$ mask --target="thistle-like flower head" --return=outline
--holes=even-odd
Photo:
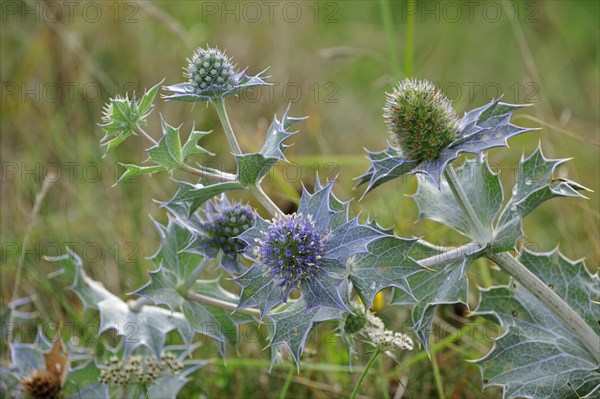
[[[217,96],[224,92],[232,89],[240,77],[236,75],[235,68],[230,59],[223,52],[215,48],[202,48],[198,48],[191,59],[188,59],[189,63],[186,74],[190,84],[193,88],[196,95],[210,95]]]
[[[306,217],[293,213],[291,216],[273,219],[267,230],[263,231],[264,239],[258,241],[260,245],[256,247],[258,260],[264,265],[265,271],[276,280],[286,296],[303,283],[307,283],[317,276],[324,250],[324,244],[326,236],[318,231],[310,215]]]
[[[244,70],[238,71],[229,57],[219,49],[208,47],[201,47],[196,50],[191,59],[188,59],[188,65],[185,69],[184,77],[188,80],[186,82],[168,86],[165,89],[171,92],[166,98],[176,100],[191,102],[197,102],[212,101],[233,94],[237,94],[249,88],[267,84],[261,76],[262,72],[255,76],[248,76]]]
[[[465,113],[461,119],[457,119],[448,99],[428,81],[406,80],[400,82],[394,90],[388,94],[384,110],[384,115],[393,144],[383,151],[367,152],[372,165],[365,173],[357,178],[358,185],[369,183],[365,194],[384,183],[408,173],[414,174],[421,173],[427,176],[440,188],[445,167],[462,153],[469,153],[478,155],[490,148],[503,146],[507,147],[507,140],[511,137],[533,129],[511,125],[510,119],[514,111],[523,106],[503,103],[496,99],[485,105]]]
[[[456,139],[458,130],[458,120],[452,108],[450,100],[432,84],[425,80],[415,80],[405,79],[398,84],[391,93],[387,93],[387,98],[384,108],[384,116],[393,142],[399,146],[404,156],[412,160],[430,160],[438,156],[440,152]]]
[[[244,255],[253,261],[253,266],[236,280],[243,288],[239,304],[240,309],[255,306],[259,307],[263,316],[274,307],[287,300],[292,291],[299,291],[307,309],[324,308],[348,312],[347,298],[342,287],[348,273],[346,263],[350,257],[367,251],[367,245],[386,234],[367,225],[359,224],[356,218],[348,220],[347,205],[334,197],[331,192],[332,183],[322,187],[318,184],[315,193],[311,194],[304,190],[296,213],[279,217],[269,221],[257,216],[254,226],[238,237],[249,245]]]
[[[222,251],[225,256],[230,256],[234,257],[244,251],[246,243],[236,237],[254,225],[254,212],[250,206],[238,203],[230,204],[213,203],[213,208],[216,212],[207,213],[207,219],[202,226],[207,237],[214,248]]]
[[[255,222],[255,211],[248,205],[229,201],[225,194],[221,196],[206,202],[199,213],[194,213],[190,216],[187,208],[178,213],[177,209],[172,209],[178,224],[182,225],[195,234],[195,238],[186,249],[190,252],[199,253],[209,258],[216,258],[221,253],[220,264],[227,272],[233,275],[238,275],[246,271],[247,267],[242,262],[240,256],[246,249],[247,243],[237,237],[253,226]]]

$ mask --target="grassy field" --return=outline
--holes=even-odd
[[[68,245],[83,256],[88,274],[122,297],[146,282],[152,263],[146,259],[159,245],[150,217],[166,221],[166,213],[153,200],[168,200],[177,186],[164,174],[113,187],[119,172],[116,162],[142,162],[146,143],[137,137],[102,159],[100,119],[103,105],[111,96],[136,90],[139,94],[165,77],[167,84],[182,82],[182,68],[197,46],[218,46],[252,74],[267,68],[272,86],[227,102],[242,148],[257,151],[274,112],[280,115],[291,102],[291,116],[308,116],[287,155],[292,164],[280,167],[264,188],[284,210],[294,210],[302,183],[312,186],[316,169],[322,177],[337,177],[336,193],[341,199],[360,198],[363,188],[353,191],[354,179],[369,166],[362,148],[384,149],[388,138],[381,113],[385,93],[399,79],[410,75],[431,80],[445,90],[460,114],[503,94],[504,102],[533,104],[515,115],[516,123],[542,129],[511,140],[510,148],[490,150],[490,159],[508,191],[514,182],[514,169],[522,153],[529,155],[539,144],[549,158],[574,158],[557,172],[592,189],[587,200],[566,199],[548,202],[526,219],[524,245],[542,252],[558,246],[569,258],[585,258],[590,271],[597,271],[600,258],[600,157],[599,3],[594,1],[444,2],[366,1],[314,2],[207,2],[193,1],[83,2],[72,9],[60,2],[0,2],[2,95],[0,112],[1,202],[1,300],[4,307],[12,298],[23,237],[31,225],[17,296],[32,296],[32,306],[43,324],[58,320],[89,321],[98,316],[84,313],[77,298],[65,290],[68,282],[47,277],[54,269],[41,256],[61,254]],[[348,357],[340,341],[312,338],[299,375],[288,365],[268,373],[269,355],[262,342],[245,343],[231,351],[226,367],[209,343],[201,351],[211,361],[183,391],[183,397],[277,397],[288,382],[287,398],[346,397],[359,376],[348,368]],[[479,328],[457,340],[442,339],[463,326],[451,306],[440,316],[439,341],[431,363],[422,350],[404,354],[396,362],[385,358],[363,386],[365,397],[385,397],[404,384],[407,398],[464,398],[497,397],[500,391],[481,392],[478,367],[463,360],[479,358],[491,344]],[[418,215],[416,204],[404,196],[416,191],[415,179],[391,182],[352,206],[353,211],[374,214],[384,225],[394,225],[399,236],[424,236],[434,243],[447,244],[462,240],[434,222],[414,223]],[[183,129],[215,130],[206,142],[206,148],[224,155],[226,143],[213,109],[181,103],[158,101],[147,131],[159,135],[159,113],[172,125],[183,123]],[[469,271],[480,286],[506,281],[506,276],[479,262]],[[47,173],[57,174],[32,225],[30,220],[35,197]],[[399,327],[410,319],[407,309],[383,307],[381,314],[388,324]],[[228,169],[234,169],[232,158],[222,155],[217,159]],[[358,370],[368,358],[364,353],[352,362]]]

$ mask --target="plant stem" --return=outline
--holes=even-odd
[[[284,217],[285,213],[274,203],[262,189],[259,185],[254,186],[249,188],[250,190],[258,201],[262,204],[265,209],[274,216]]]
[[[207,264],[203,261],[198,265],[196,267],[190,274],[184,282],[177,287],[177,291],[183,296],[185,297],[189,290],[199,277],[206,268]]]
[[[503,268],[547,306],[558,316],[568,329],[574,333],[594,357],[596,361],[600,362],[600,338],[584,320],[561,298],[550,288],[514,257],[508,253],[500,253],[498,254],[491,254],[487,257]]]
[[[242,152],[232,128],[230,121],[225,108],[224,100],[221,98],[217,98],[211,102],[216,110],[230,147],[234,155],[240,155]],[[266,194],[258,184],[256,186],[248,188],[256,198],[272,216],[277,216],[281,217],[285,215],[277,206]]]
[[[238,155],[242,154],[242,152],[234,133],[229,119],[226,110],[225,106],[224,99],[219,97],[215,99],[211,102],[214,106],[217,113],[230,147],[234,155]]]
[[[350,399],[355,399],[364,380],[365,379],[368,372],[375,362],[378,356],[380,355],[381,351],[382,350],[379,349],[375,350],[361,374],[359,379],[356,384],[351,395]]]
[[[219,173],[219,174],[201,170],[193,167],[186,164],[182,164],[180,168],[193,174],[213,181],[220,182],[230,182],[235,181],[235,176],[231,174],[224,172]]]
[[[445,262],[449,262],[459,258],[465,257],[481,249],[482,247],[479,243],[474,242],[464,245],[429,257],[418,261],[421,266],[429,268]]]
[[[191,292],[188,292],[186,296],[187,299],[193,301],[221,308],[232,311],[237,311],[241,313],[245,313],[254,316],[260,316],[260,312],[258,309],[250,308],[242,309],[238,309],[236,305],[232,303],[208,296]]]
[[[464,190],[460,184],[458,177],[452,165],[448,164],[444,171],[444,175],[454,196],[466,217],[468,222],[476,235],[481,244],[486,244],[488,240],[485,240],[485,229],[470,202]]]
[[[556,314],[568,329],[573,332],[594,357],[596,361],[600,362],[600,352],[599,337],[585,321],[561,298],[549,287],[509,253],[488,254],[487,257],[505,270]],[[478,232],[480,237],[484,237],[481,222],[478,218],[466,194],[458,182],[458,178],[452,166],[448,165],[444,173],[456,200],[460,206],[472,227]]]
[[[285,399],[294,374],[294,367],[290,367],[289,370],[288,374],[279,395],[279,399]]]
[[[157,141],[153,138],[138,125],[135,125],[135,131],[138,133],[148,141],[154,145],[158,145]]]

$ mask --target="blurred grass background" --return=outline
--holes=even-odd
[[[281,114],[290,101],[292,116],[308,115],[287,155],[292,165],[279,167],[265,188],[283,208],[292,210],[303,180],[310,188],[317,169],[322,177],[337,178],[336,194],[343,199],[362,196],[362,188],[353,192],[353,179],[368,167],[362,148],[385,149],[387,137],[381,113],[385,91],[408,73],[438,83],[462,113],[504,93],[503,101],[534,104],[515,115],[514,123],[544,128],[511,140],[511,149],[490,150],[490,158],[508,190],[513,186],[515,167],[522,153],[529,154],[540,144],[548,158],[576,157],[557,172],[592,189],[588,200],[563,199],[549,202],[527,217],[525,245],[541,252],[558,246],[569,258],[585,258],[590,270],[597,270],[600,257],[599,58],[599,3],[594,1],[441,2],[428,0],[411,5],[405,1],[275,2],[208,2],[192,1],[82,2],[71,10],[63,2],[1,2],[1,178],[2,304],[10,302],[20,247],[35,197],[47,172],[59,172],[48,193],[30,237],[19,296],[32,295],[41,320],[93,320],[95,315],[81,315],[80,302],[47,274],[53,270],[40,256],[60,254],[68,244],[84,257],[87,272],[118,294],[132,291],[146,281],[150,262],[144,258],[155,251],[159,240],[148,215],[164,222],[166,215],[152,200],[166,200],[174,193],[175,185],[164,173],[113,187],[119,172],[115,162],[142,162],[146,143],[135,137],[105,158],[98,142],[103,135],[99,127],[102,105],[112,96],[135,90],[140,93],[165,77],[166,85],[182,81],[182,68],[197,46],[219,46],[252,74],[268,67],[274,86],[228,101],[228,110],[243,149],[257,150],[274,113]],[[340,344],[313,340],[302,361],[309,366],[297,375],[285,367],[268,374],[268,352],[262,352],[260,343],[239,346],[225,368],[214,351],[206,350],[215,360],[186,387],[185,395],[215,397],[276,397],[284,381],[290,381],[288,397],[346,397],[358,375],[347,372],[347,355]],[[442,341],[432,363],[419,351],[401,356],[398,370],[389,358],[381,363],[379,373],[366,381],[362,391],[369,397],[386,397],[383,375],[390,374],[386,384],[392,393],[401,381],[412,398],[438,397],[481,398],[478,367],[462,360],[481,357],[490,341],[464,338],[456,341]],[[415,223],[418,208],[405,195],[416,191],[415,178],[387,183],[352,208],[375,216],[385,225],[395,225],[399,236],[422,236],[440,244],[461,243],[462,238],[431,222]],[[157,138],[159,111],[170,124],[216,131],[205,141],[206,148],[223,155],[227,146],[212,108],[158,100],[147,130]],[[479,263],[470,271],[478,284],[506,281],[505,276]],[[406,323],[408,312],[395,309],[382,309],[382,315],[391,326]],[[228,170],[234,167],[230,157],[217,158]],[[414,38],[406,25],[414,14]],[[439,318],[454,323],[455,311]],[[499,391],[487,390],[484,395],[495,397]],[[364,356],[352,362],[361,366]],[[386,34],[384,15],[390,24]]]

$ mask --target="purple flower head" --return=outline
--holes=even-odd
[[[177,223],[193,233],[194,237],[185,250],[192,253],[197,253],[209,258],[216,258],[220,256],[220,264],[230,275],[238,275],[244,273],[248,267],[243,263],[240,255],[245,252],[248,246],[246,242],[237,237],[254,226],[256,217],[254,211],[251,206],[229,201],[224,193],[221,196],[206,202],[199,212],[189,213],[189,206],[178,206],[169,205],[169,210],[175,217]]]
[[[317,231],[311,216],[306,217],[295,213],[287,217],[275,219],[269,223],[267,230],[263,231],[264,237],[257,248],[257,258],[265,266],[265,272],[274,278],[283,291],[283,295],[287,297],[292,291],[299,288],[300,284],[309,282],[317,276],[325,248],[324,243],[327,236]]]
[[[238,309],[256,306],[260,309],[262,316],[283,302],[287,302],[292,291],[298,290],[307,309],[320,308],[348,312],[347,290],[345,288],[349,271],[346,265],[349,258],[355,255],[367,252],[367,244],[387,234],[369,226],[360,224],[356,218],[349,220],[347,204],[338,200],[331,192],[333,184],[331,183],[322,188],[318,183],[314,194],[304,190],[296,213],[268,221],[257,215],[254,226],[238,237],[249,245],[243,255],[253,262],[253,266],[243,274],[235,279],[242,287]]]
[[[204,232],[209,240],[209,244],[215,248],[222,251],[225,256],[235,256],[244,251],[247,246],[245,242],[236,237],[253,226],[254,222],[254,213],[250,206],[236,203],[232,205],[227,205],[219,208],[217,213],[207,213],[207,219],[202,225]]]

